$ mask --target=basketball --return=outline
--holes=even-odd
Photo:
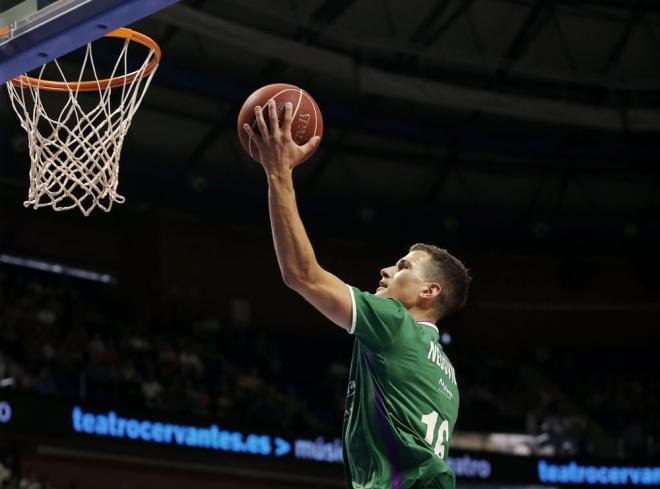
[[[265,85],[252,93],[245,101],[239,113],[237,124],[239,138],[243,148],[254,161],[260,162],[259,152],[257,147],[242,127],[248,123],[257,133],[259,129],[256,122],[254,110],[257,105],[264,108],[269,100],[275,99],[277,108],[278,118],[281,124],[285,105],[288,101],[293,104],[293,118],[291,131],[293,139],[298,145],[303,145],[313,136],[323,136],[323,122],[321,113],[314,99],[305,91],[297,86],[281,83]],[[267,124],[269,120],[266,111],[264,117]],[[312,156],[315,150],[306,156],[305,160]]]

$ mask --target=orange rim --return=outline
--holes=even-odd
[[[153,50],[154,54],[151,60],[144,71],[138,70],[121,76],[94,81],[72,82],[61,82],[37,79],[26,75],[22,75],[10,81],[16,87],[22,88],[30,86],[52,91],[96,91],[100,89],[114,88],[120,86],[131,83],[137,79],[148,76],[155,70],[159,63],[161,58],[161,50],[158,44],[152,39],[145,35],[127,28],[120,28],[105,35],[105,37],[110,37],[128,39]]]
[[[0,27],[0,37],[4,36],[9,33],[9,26],[7,25]]]

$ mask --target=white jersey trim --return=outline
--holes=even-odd
[[[354,292],[353,288],[349,285],[347,283],[347,286],[349,290],[351,298],[352,306],[351,323],[349,331],[348,329],[349,334],[354,334],[354,332],[356,325],[357,317],[356,304]]]
[[[420,324],[433,328],[439,335],[439,331],[436,325],[430,322],[426,321],[417,321],[418,324]]]

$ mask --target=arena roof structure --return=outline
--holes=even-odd
[[[300,195],[320,218],[344,218],[348,206],[357,227],[415,215],[431,216],[443,229],[510,229],[513,223],[524,234],[539,237],[561,227],[634,236],[645,233],[657,237],[660,130],[660,6],[648,1],[416,0],[313,0],[207,1],[184,1],[139,22],[136,27],[158,39],[164,51],[163,62],[131,130],[122,163],[122,187],[131,205],[190,212],[220,212],[231,203],[248,217],[252,201],[265,193],[261,169],[244,156],[237,139],[235,121],[240,106],[249,93],[263,84],[282,81],[301,85],[315,97],[324,115],[326,131],[320,152],[297,172]],[[3,134],[0,144],[14,162],[0,169],[6,183],[24,184],[26,155],[20,151],[22,134],[5,103],[0,111]]]

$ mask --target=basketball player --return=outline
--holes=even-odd
[[[445,461],[458,412],[459,396],[454,369],[442,349],[435,323],[464,305],[470,278],[463,264],[447,252],[431,245],[417,244],[411,247],[409,253],[392,265],[381,270],[381,279],[374,295],[349,286],[319,265],[297,209],[291,171],[320,143],[316,136],[302,146],[296,145],[291,136],[292,105],[286,104],[281,125],[273,102],[267,105],[265,117],[260,106],[255,109],[260,135],[247,124],[244,129],[257,145],[269,186],[269,208],[274,245],[285,284],[300,294],[330,320],[356,337],[350,372],[343,432],[344,461],[348,488],[383,489],[431,488],[454,489],[455,476]]]

